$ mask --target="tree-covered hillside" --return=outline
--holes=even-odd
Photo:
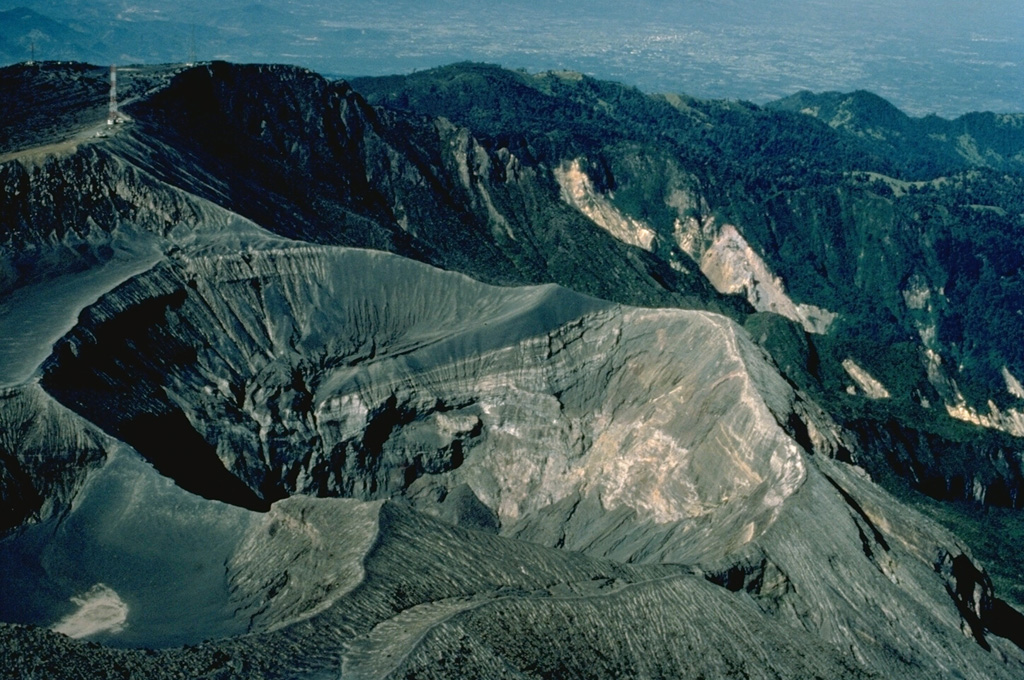
[[[1024,348],[1018,340],[1024,319],[1024,179],[1021,117],[973,114],[951,122],[934,117],[913,120],[877,96],[866,93],[814,95],[803,93],[766,107],[740,102],[699,100],[683,95],[648,95],[636,89],[567,72],[528,73],[468,62],[400,77],[354,79],[353,87],[382,110],[397,110],[447,118],[472,130],[490,149],[507,148],[528,164],[552,168],[577,158],[593,186],[625,214],[646,224],[657,234],[651,249],[665,260],[679,259],[679,224],[689,218],[734,224],[796,302],[814,305],[839,314],[827,335],[809,337],[809,362],[789,377],[852,419],[883,423],[905,410],[916,413],[911,430],[929,432],[960,451],[990,451],[969,465],[994,471],[991,448],[963,442],[986,433],[949,418],[943,406],[961,403],[987,416],[990,400],[1003,412],[1024,406],[1024,401],[1007,389],[1006,374],[1024,377]],[[881,404],[845,394],[856,387],[841,363],[850,358],[882,382],[891,396]],[[994,446],[1017,461],[1015,437]],[[1019,462],[997,474],[1020,484]],[[1024,503],[1015,493],[1001,502]],[[918,461],[920,470],[942,467]]]

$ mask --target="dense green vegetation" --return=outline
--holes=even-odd
[[[974,481],[987,485],[986,503],[1021,504],[1020,440],[951,419],[942,407],[950,388],[941,393],[928,373],[924,342],[942,358],[943,369],[970,403],[984,411],[991,399],[1001,408],[1024,406],[1007,391],[1002,368],[1024,378],[1024,344],[1019,342],[1024,313],[1024,117],[974,113],[951,122],[933,116],[914,120],[872,93],[799,94],[763,108],[744,102],[698,100],[682,95],[652,96],[631,88],[570,73],[531,74],[480,64],[458,64],[406,76],[352,81],[354,88],[381,109],[444,117],[471,130],[491,150],[506,148],[528,166],[552,168],[569,159],[580,159],[595,187],[610,196],[623,213],[645,220],[659,235],[654,248],[656,257],[679,260],[672,233],[680,208],[669,199],[679,189],[698,198],[686,215],[734,223],[784,282],[792,298],[840,313],[828,336],[807,337],[800,328],[766,314],[749,317],[747,329],[770,351],[785,374],[860,436],[869,459],[860,461],[877,477],[914,478],[916,487],[937,498],[973,498]],[[850,357],[884,384],[893,397],[877,403],[845,392],[851,381],[840,363]]]
[[[966,543],[985,567],[992,580],[997,596],[1020,609],[1024,609],[1024,551],[1020,550],[1024,542],[1024,516],[1020,511],[990,506],[980,506],[962,501],[940,502],[913,490],[903,481],[894,480],[886,487],[901,500],[951,530]]]
[[[819,94],[801,92],[768,105],[769,109],[807,113],[858,139],[862,146],[894,163],[906,178],[924,180],[980,166],[1020,173],[1024,168],[1024,158],[1020,155],[1024,144],[1024,115],[1000,115],[992,113],[971,113],[950,121],[933,115],[922,118],[911,118],[883,99],[869,92],[859,91],[851,93],[830,92]]]
[[[911,348],[924,328],[935,327],[937,349],[971,403],[984,404],[992,397],[1002,407],[1017,404],[1005,389],[1001,368],[1024,376],[1024,345],[1016,341],[1024,313],[1024,177],[1021,171],[1024,118],[976,113],[954,121],[911,118],[871,93],[797,95],[763,108],[745,102],[705,101],[682,96],[651,96],[632,88],[568,73],[529,74],[481,64],[459,64],[406,76],[352,81],[356,89],[377,105],[447,118],[469,128],[492,148],[506,147],[527,163],[553,165],[568,158],[582,158],[597,189],[612,192],[621,211],[647,221],[661,235],[659,255],[666,256],[677,211],[665,204],[672,187],[683,184],[701,196],[710,212],[736,225],[785,282],[793,298],[841,313],[835,332],[844,349],[885,376],[901,395],[922,397],[920,358]],[[929,294],[927,310],[908,309],[905,297],[911,283]]]

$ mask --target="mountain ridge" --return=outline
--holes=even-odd
[[[728,218],[728,214],[719,216],[722,221],[709,221],[707,215],[714,216],[716,212],[721,213],[723,209],[714,210],[710,201],[722,200],[722,196],[715,197],[718,190],[706,191],[709,179],[715,178],[707,175],[705,179],[687,173],[678,163],[670,158],[645,156],[650,151],[643,146],[636,146],[633,141],[624,147],[616,146],[615,149],[626,152],[626,155],[616,155],[609,152],[603,157],[597,156],[580,167],[585,181],[590,183],[589,187],[584,186],[584,190],[591,192],[592,198],[586,200],[608,201],[612,211],[618,211],[625,223],[631,224],[635,223],[648,224],[655,237],[646,255],[643,248],[628,249],[613,256],[613,260],[604,260],[605,266],[598,267],[604,271],[619,270],[633,278],[633,283],[623,287],[621,279],[615,288],[616,294],[621,301],[631,302],[652,303],[656,300],[666,301],[665,290],[666,282],[671,287],[687,289],[697,293],[683,306],[706,306],[709,300],[717,299],[701,275],[697,274],[697,268],[691,258],[710,257],[716,244],[717,233],[724,228],[720,226]],[[206,161],[200,162],[204,157],[201,152],[188,152],[183,155],[164,142],[153,143],[155,138],[147,134],[146,138],[128,135],[115,135],[109,142],[119,147],[118,153],[124,154],[131,162],[144,169],[159,181],[173,178],[175,173],[173,166],[194,168],[202,166]],[[915,334],[924,333],[928,328],[936,325],[936,316],[945,325],[942,315],[954,309],[948,305],[934,306],[931,311],[909,308],[906,301],[912,299],[910,289],[903,292],[902,298],[892,298],[891,284],[885,283],[890,289],[882,292],[890,299],[885,304],[889,307],[884,314],[902,316],[904,327],[895,337],[897,342],[905,344],[912,340]],[[471,214],[476,216],[471,219],[484,221],[489,225],[482,231],[472,231],[477,234],[485,234],[499,225],[499,230],[491,235],[500,234],[501,219],[507,220],[508,224],[518,226],[524,222],[511,222],[504,211],[492,212],[497,209],[495,188],[487,188],[486,183],[469,181],[469,185],[476,188],[471,189],[468,200],[467,210],[459,220],[465,219]],[[549,278],[551,272],[560,272],[562,282],[572,286],[579,287],[596,295],[608,297],[605,293],[612,289],[607,283],[603,283],[599,272],[593,269],[582,278],[579,269],[551,269],[552,265],[541,262],[539,271],[535,266],[526,270],[526,282],[535,282]],[[841,208],[840,212],[850,213],[853,220],[860,220],[858,212],[885,215],[878,208],[890,209],[885,205],[892,202],[892,196],[881,191],[879,181],[873,179],[869,185],[857,184],[859,180],[854,178],[853,187],[841,189],[840,197],[845,194],[855,201],[852,205],[857,209],[851,212],[849,208]],[[208,173],[200,180],[194,177],[180,177],[174,180],[178,185],[187,191],[194,190],[207,196],[209,200],[227,202],[228,206],[249,205],[250,201],[230,198],[231,189],[215,176],[220,173]],[[910,368],[910,364],[905,363],[891,367],[881,366],[882,374],[894,373],[895,368],[909,375],[920,375],[912,389],[913,399],[926,399],[932,403],[940,398],[934,390],[948,390],[948,382],[933,382],[932,378],[925,376],[922,367]],[[464,139],[457,134],[454,138],[457,142],[458,155],[464,159],[473,154],[488,153],[487,164],[494,173],[496,163],[508,152],[507,163],[519,168],[516,172],[522,173],[526,172],[523,162],[509,152],[504,151],[505,147],[500,147],[495,151],[486,151],[486,141],[482,147],[474,152],[474,144],[481,144],[470,137]],[[807,198],[806,206],[813,216],[819,209],[817,203],[820,199],[816,197],[813,191],[809,192],[806,188],[792,192],[792,196],[783,205],[775,199],[776,204],[784,210],[777,216],[768,216],[775,224],[769,224],[770,229],[778,231],[783,226],[787,231],[793,228],[786,223],[794,219],[785,213],[800,209],[793,199],[804,194]],[[249,214],[263,220],[274,220],[278,216],[287,214],[295,205],[295,198],[290,197],[288,192],[271,201],[271,205],[253,212],[250,205]],[[404,241],[407,237],[394,213],[389,208],[383,212],[387,222],[391,222],[391,226],[387,227],[394,236],[386,238],[392,239],[389,249],[395,249],[399,252],[408,252],[410,242]],[[489,278],[495,279],[491,265],[495,260],[489,255],[476,256],[476,265],[471,259],[468,263],[460,253],[457,259],[448,261],[449,265],[462,261],[461,265],[455,267],[476,274],[483,270],[492,272]],[[544,190],[550,196],[559,181],[557,172],[553,172],[542,164],[532,171],[535,175],[528,183],[541,182],[535,186]],[[771,243],[779,237],[769,232],[765,235],[759,234],[757,228],[759,223],[764,217],[749,221],[739,221],[746,236],[759,249],[765,242]],[[795,292],[802,295],[813,289],[820,290],[821,279],[809,277],[804,273],[799,276],[790,275],[786,277],[788,282]],[[362,225],[357,221],[355,230],[351,231],[357,242],[366,245],[372,245],[377,242],[385,243],[372,233],[382,234],[378,225],[379,220],[374,220],[368,233]],[[444,265],[446,255],[438,253],[434,246],[422,239],[415,244],[424,254],[426,260]],[[801,383],[805,389],[820,390],[823,381],[835,380],[834,374],[818,371],[811,374],[801,373],[805,378],[810,377],[811,383]],[[807,244],[812,244],[821,237],[814,235],[813,230],[819,228],[813,222],[808,226],[812,231],[810,240],[804,239],[796,254],[806,261],[809,255],[812,262],[821,256],[807,249]],[[315,221],[311,222],[312,216],[304,218],[307,226],[302,227],[304,233],[311,234],[314,239],[336,241],[338,237],[325,233],[320,233]],[[735,318],[744,313],[743,306],[737,306],[736,301],[719,298],[712,303],[718,309],[727,311]],[[817,266],[844,277],[849,276],[845,271],[848,265],[839,260],[834,264],[827,261]],[[652,170],[673,179],[665,186],[651,185],[649,179],[643,179],[644,175],[650,176]],[[961,181],[970,192],[972,185],[981,186],[990,180],[984,174],[973,179],[966,175]],[[862,363],[873,373],[880,370],[876,355],[872,357],[857,356],[857,361]],[[765,294],[762,289],[755,287],[762,284],[743,283],[739,290],[746,286],[748,299],[754,299]],[[764,257],[771,258],[768,265],[773,269],[780,264],[785,265],[786,259],[779,260],[779,254],[771,249],[764,249]],[[750,199],[744,197],[738,205],[727,209],[737,217],[743,218]],[[891,281],[895,278],[907,277],[907,273],[885,272],[882,281]],[[457,157],[448,162],[454,162],[445,173],[455,169],[462,174],[462,161]],[[557,215],[570,215],[562,201],[555,201]],[[498,276],[497,281],[506,281],[511,273],[515,281],[521,274],[505,269],[506,273]],[[1005,217],[999,217],[1000,213],[990,212],[986,217],[995,226]],[[617,243],[613,238],[600,246],[609,255],[622,246],[612,246],[611,250],[607,250],[609,244]],[[704,241],[702,245],[692,246],[688,240],[694,232]],[[618,265],[611,266],[611,262],[616,258],[620,258],[624,253],[627,257],[625,268]],[[425,222],[436,220],[439,213],[429,211],[422,215]],[[894,211],[889,219],[897,221],[905,218],[906,212]],[[848,284],[843,279],[839,279],[831,285],[838,291]],[[920,286],[921,274],[915,274],[909,277],[913,286]],[[987,380],[1003,380],[995,366],[989,369],[994,375]],[[930,352],[943,352],[942,346],[926,345],[924,349]],[[829,344],[822,341],[814,341],[820,346],[815,348],[819,355],[823,349],[828,349]],[[1002,317],[989,314],[986,323],[990,324],[994,321],[1002,322]],[[534,197],[528,205],[536,205],[539,197],[536,189],[530,189]],[[971,384],[961,378],[956,381],[966,390],[971,389]],[[463,189],[458,189],[458,182],[446,190],[457,192],[451,196],[458,196]],[[967,205],[972,214],[971,219],[976,220],[983,215]],[[420,156],[417,162],[421,168],[428,157],[437,158],[436,154],[432,156]],[[944,398],[953,400],[954,405],[961,402],[955,401],[959,398],[954,391]],[[749,248],[748,253],[745,257],[757,257],[756,252],[750,253],[753,248],[740,242],[740,246]],[[428,139],[436,139],[437,128],[429,128]],[[847,332],[856,328],[856,324],[846,323],[843,328]],[[409,130],[414,121],[407,120],[400,129]],[[349,208],[344,207],[344,198],[339,207],[350,214],[356,206]],[[521,247],[513,245],[513,253],[525,254]],[[864,313],[853,306],[854,319]],[[242,72],[252,73],[259,70],[247,66]],[[442,247],[451,253],[453,244],[449,242]],[[914,363],[922,361],[907,353],[910,362]],[[297,234],[294,228],[286,228],[284,234]],[[844,177],[832,176],[834,181],[848,182]],[[838,346],[839,352],[850,345],[850,341]],[[477,221],[471,230],[480,230],[482,223]],[[581,224],[587,224],[589,229],[593,229],[593,223],[585,219]],[[583,253],[590,247],[581,241],[577,246],[584,248]],[[954,325],[961,322],[954,316],[948,320]],[[529,163],[531,158],[527,149],[523,158]],[[993,243],[1002,253],[1007,251],[1000,244]],[[944,236],[940,244],[950,242],[950,236]],[[147,124],[141,120],[132,124],[143,127]],[[851,309],[848,305],[845,310],[841,307],[839,311],[849,314]],[[880,337],[884,337],[893,331],[888,329],[883,331]],[[564,196],[567,189],[563,186],[557,189]],[[430,235],[430,241],[437,244],[436,235]],[[968,268],[963,271],[973,276],[978,276]],[[788,246],[782,242],[781,250],[784,254]],[[148,75],[139,82],[152,82]],[[896,263],[909,261],[903,258],[895,258]],[[1012,263],[1007,263],[1005,270],[1012,271]],[[954,290],[963,291],[969,290],[961,285]],[[505,244],[511,244],[514,239],[505,238]],[[28,196],[19,189],[14,193],[24,196]],[[174,163],[168,163],[165,158],[175,158]],[[719,168],[716,172],[730,172],[726,166],[725,170]],[[938,277],[947,276],[939,268]],[[910,196],[904,196],[902,200],[908,201],[912,200]],[[952,239],[962,239],[954,232]],[[395,238],[406,245],[396,245]],[[273,76],[271,71],[260,77]],[[912,249],[918,247],[911,243],[907,246]],[[878,333],[875,338],[871,338],[871,342],[877,342]],[[949,185],[945,184],[935,184],[940,188]],[[550,240],[550,235],[538,237]],[[686,253],[680,252],[680,248],[688,249]],[[634,292],[623,293],[632,287]],[[563,249],[566,241],[559,241]],[[936,277],[933,273],[926,275],[930,278]],[[544,178],[545,174],[550,172],[549,179]],[[1004,397],[995,397],[1004,403]],[[472,180],[473,174],[464,175]],[[712,248],[702,255],[703,249]],[[312,76],[304,75],[300,78],[311,78]],[[328,212],[328,216],[340,214]],[[939,338],[947,337],[947,335],[939,334]],[[1011,368],[1011,375],[1014,364],[1008,363]],[[299,71],[289,71],[289,73],[302,73]],[[839,365],[838,356],[834,365]],[[799,220],[791,224],[800,225]],[[952,253],[957,252],[952,249],[946,252]],[[489,240],[492,236],[488,236],[483,240]],[[676,305],[681,298],[676,297]],[[957,345],[953,345],[955,351],[962,351],[956,349]],[[754,189],[760,191],[755,183]],[[929,368],[929,377],[933,369]],[[236,162],[231,160],[229,155],[228,162]],[[664,202],[660,207],[657,202]],[[940,285],[943,279],[938,278]],[[862,337],[861,342],[868,340]],[[165,156],[163,161],[157,160]],[[626,158],[631,159],[624,164]],[[545,186],[546,181],[552,183]],[[592,259],[584,255],[584,259]],[[699,267],[705,266],[697,262]],[[947,356],[946,363],[951,360]],[[15,221],[22,218],[14,217]],[[636,267],[642,262],[641,268]],[[153,132],[151,127],[147,132]],[[452,134],[446,131],[444,135]],[[396,200],[390,197],[388,201]],[[606,230],[611,227],[601,227]],[[780,247],[776,241],[775,247]],[[537,249],[535,244],[531,249]],[[845,202],[850,199],[842,198]],[[878,316],[872,312],[871,316]],[[364,219],[358,216],[357,220]],[[516,258],[523,257],[517,254]],[[990,388],[989,395],[993,394]],[[359,235],[361,230],[364,235]],[[572,259],[578,260],[579,256]],[[859,203],[862,207],[856,207]],[[545,274],[545,268],[549,273]]]
[[[909,177],[933,177],[938,173],[949,172],[948,168],[986,167],[996,170],[1021,171],[1021,150],[1024,146],[1024,114],[1004,114],[989,112],[970,112],[950,120],[933,115],[917,118],[908,116],[878,96],[864,91],[849,93],[828,92],[816,94],[804,91],[767,104],[770,109],[801,112],[824,121],[834,128],[845,130],[878,149],[879,153],[895,157],[908,157],[902,163],[910,168]],[[948,167],[935,167],[937,158]]]
[[[821,369],[800,387],[820,396],[823,384],[851,380],[838,366],[848,358],[899,381],[898,401],[945,405],[957,417],[1014,431],[1013,416],[985,415],[988,399],[1015,412],[1020,406],[1004,388],[1003,368],[1011,374],[1024,370],[1014,345],[997,340],[1009,335],[1016,306],[994,287],[1016,289],[1014,246],[1004,241],[1019,221],[1019,174],[977,167],[945,145],[947,156],[928,183],[893,179],[915,175],[913,148],[881,147],[806,115],[745,104],[651,97],[627,87],[590,80],[506,72],[494,66],[467,64],[404,76],[353,81],[373,103],[447,116],[483,131],[486,139],[540,139],[544,155],[576,164],[599,198],[645,228],[653,252],[671,262],[695,261],[706,276],[713,267],[724,290],[744,293],[760,312],[814,306],[819,316],[837,315],[838,346],[830,338],[812,339]],[[498,107],[474,107],[470,93],[482,86],[487,103],[508,87],[522,87]],[[546,122],[536,123],[527,112],[552,104],[551,88],[564,92],[562,108],[554,108]],[[884,108],[900,122],[907,118],[887,104]],[[937,415],[932,432],[946,428]],[[884,346],[908,347],[887,355]],[[826,358],[834,351],[854,354]]]
[[[8,301],[23,286],[56,290],[59,277],[139,255],[124,244],[145,245],[145,267],[95,283],[73,325],[14,391],[32,398],[0,413],[45,450],[38,457],[21,441],[4,441],[4,502],[21,508],[0,548],[31,563],[48,548],[38,535],[61,536],[51,555],[81,554],[88,582],[69,597],[117,596],[137,640],[164,640],[147,588],[102,564],[103,542],[74,544],[76,526],[101,535],[106,526],[148,526],[160,545],[175,543],[154,517],[227,559],[195,567],[196,605],[227,618],[209,629],[248,632],[154,651],[117,649],[117,625],[88,644],[23,624],[51,624],[60,596],[38,604],[37,620],[0,625],[0,665],[42,674],[62,657],[62,674],[234,677],[334,674],[445,677],[704,673],[740,677],[931,676],[950,667],[968,677],[1015,677],[1023,663],[1016,610],[998,597],[988,574],[957,537],[897,502],[868,478],[897,468],[874,425],[901,414],[894,405],[842,389],[848,318],[815,333],[771,311],[813,285],[773,277],[779,259],[764,244],[785,233],[775,211],[763,233],[746,208],[765,193],[807,201],[809,219],[791,224],[793,234],[818,219],[821,195],[854,196],[865,215],[896,200],[834,161],[820,169],[807,161],[839,148],[881,164],[820,121],[743,104],[662,100],[605,82],[455,66],[447,75],[470,71],[469,98],[481,72],[502,82],[538,82],[552,93],[512,107],[557,104],[551,119],[525,121],[481,105],[476,130],[432,111],[393,110],[381,96],[295,68],[214,64],[123,74],[139,99],[124,106],[125,121],[84,142],[12,155],[1,167],[8,196],[3,247]],[[54,471],[45,457],[76,437],[113,447]],[[121,535],[123,556],[173,580],[182,574]],[[930,312],[917,285],[888,292],[914,320]],[[96,91],[59,112],[66,122],[103,105],[103,93]],[[937,398],[924,365],[900,399]],[[919,361],[913,328],[887,331],[909,344],[907,366]],[[1012,447],[994,481],[1015,489]],[[583,112],[583,136],[559,127],[569,112]],[[989,451],[963,450],[977,476]],[[124,501],[160,484],[151,506]],[[865,235],[884,222],[849,215]],[[857,362],[897,388],[871,361]],[[644,130],[671,114],[653,139]],[[29,487],[44,503],[22,502]],[[601,648],[603,662],[581,667]],[[551,657],[553,638],[567,651]]]
[[[46,29],[33,34],[30,26],[8,25],[8,51],[0,54],[0,64],[29,60],[34,40],[37,59],[74,59],[103,64],[190,62],[220,59],[236,62],[287,62],[338,75],[381,75],[419,70],[467,58],[537,71],[555,68],[586,72],[600,78],[628,81],[650,92],[685,92],[699,97],[746,99],[762,103],[799,90],[874,89],[918,115],[934,111],[951,117],[971,109],[1024,111],[1016,85],[1020,41],[1007,17],[1022,17],[1013,0],[998,0],[983,11],[953,10],[952,21],[921,21],[928,8],[919,2],[903,6],[873,6],[871,13],[845,7],[826,12],[797,0],[780,3],[773,11],[736,12],[736,3],[719,0],[682,6],[649,1],[631,10],[612,2],[600,2],[582,17],[564,2],[537,7],[523,1],[469,11],[450,3],[428,8],[407,0],[363,8],[321,7],[315,13],[303,4],[269,8],[244,1],[211,7],[171,7],[148,0],[140,0],[129,7],[107,0],[98,0],[87,6],[59,0],[42,3],[6,0],[4,10],[26,5],[86,34],[75,41],[83,48],[72,53]],[[879,41],[879,26],[902,26],[900,41]],[[794,53],[790,46],[813,40],[817,49]],[[451,42],[451,25],[462,27],[461,40]],[[880,56],[865,59],[867,46]]]

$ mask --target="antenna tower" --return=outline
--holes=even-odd
[[[118,115],[116,88],[116,65],[111,65],[110,70],[110,91],[109,96],[108,125],[112,125],[118,121]]]

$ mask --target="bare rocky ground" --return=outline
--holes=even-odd
[[[312,230],[300,214],[283,237],[234,211],[234,201],[261,193],[217,177],[216,168],[181,164],[180,152],[151,136],[140,107],[139,120],[87,145],[7,159],[0,172],[10,202],[3,219],[9,325],[33,325],[52,351],[20,351],[0,402],[4,536],[0,558],[18,588],[3,593],[0,668],[11,677],[283,678],[496,677],[917,677],[1014,678],[1024,672],[1018,613],[998,599],[985,572],[956,537],[894,500],[857,468],[833,459],[848,442],[829,416],[792,387],[739,324],[713,311],[612,303],[556,285],[496,286],[393,254],[298,239]],[[615,266],[632,301],[689,300],[730,313],[742,307],[697,285],[669,290],[653,281],[646,257],[604,238],[594,227],[589,250]],[[471,143],[440,124],[429,128],[450,146],[436,166],[391,157],[390,196],[418,197],[423,182],[460,197],[459,172],[481,158]],[[555,258],[529,259],[514,213],[509,216],[498,279],[533,266],[558,274]],[[64,290],[67,306],[31,321],[17,300],[45,298]],[[333,239],[396,239],[403,238],[394,225],[367,222]],[[486,191],[487,177],[467,189],[479,215],[506,204]],[[362,118],[355,95],[346,94],[349,133]],[[439,263],[457,261],[457,249],[442,244],[429,252]],[[540,185],[522,181],[513,193],[540,203]],[[466,253],[467,269],[484,266],[485,253]],[[269,216],[277,209],[269,199],[252,214]]]

